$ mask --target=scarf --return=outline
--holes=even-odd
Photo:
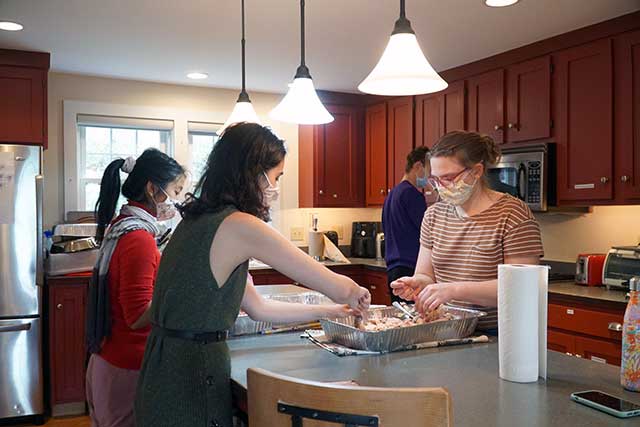
[[[125,204],[120,211],[120,215],[125,217],[111,225],[103,239],[96,263],[93,270],[88,292],[86,335],[87,344],[90,353],[99,353],[103,340],[111,335],[111,321],[108,276],[110,261],[120,238],[130,232],[138,230],[144,230],[156,237],[160,234],[160,230],[156,218],[143,209]]]

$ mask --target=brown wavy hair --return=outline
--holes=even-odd
[[[263,199],[263,191],[260,184],[264,173],[280,164],[286,156],[285,143],[268,128],[254,123],[241,123],[227,128],[220,139],[216,143],[208,159],[205,170],[193,193],[187,193],[186,201],[179,209],[184,218],[194,218],[206,213],[215,213],[227,206],[233,206],[242,212],[253,215],[265,221],[270,221],[269,208]]]

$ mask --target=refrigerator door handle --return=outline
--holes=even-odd
[[[14,323],[12,324],[8,324],[0,325],[0,333],[5,332],[26,331],[30,330],[31,326],[31,323]]]
[[[35,179],[36,187],[36,223],[37,227],[36,232],[37,251],[36,264],[36,286],[44,286],[44,262],[43,239],[43,193],[44,189],[43,184],[43,175],[37,175]]]

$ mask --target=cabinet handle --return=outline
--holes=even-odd
[[[63,305],[61,304],[57,304],[56,308],[57,310],[61,310],[63,307]]]
[[[582,358],[582,355],[580,354],[576,354],[574,355],[578,358]]]
[[[605,177],[601,177],[600,181],[602,184],[606,184],[609,180],[609,178]]]
[[[336,199],[338,198],[338,195],[337,194],[333,194],[333,198]]]
[[[391,189],[389,187],[387,190],[387,194],[390,193]]]
[[[495,125],[494,128],[495,131],[498,131],[503,129],[504,128],[500,125]]]
[[[320,190],[319,193],[319,195],[323,195],[324,194],[323,190]]]
[[[385,194],[385,190],[383,189],[381,189],[380,192],[381,195],[384,195]]]
[[[574,314],[574,310],[572,309],[567,309],[566,312],[568,315],[572,315]]]
[[[376,289],[376,285],[370,285],[370,287],[373,291],[374,290]]]
[[[616,322],[612,322],[608,324],[608,330],[618,332],[620,332],[624,329],[623,328],[622,324]]]
[[[511,129],[519,130],[519,125],[516,123],[508,123],[508,128]]]
[[[625,175],[621,177],[621,181],[624,183],[628,182],[630,179],[630,177],[626,175]]]

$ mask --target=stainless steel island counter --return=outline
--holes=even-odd
[[[298,332],[277,335],[245,337],[229,341],[232,365],[232,385],[237,406],[246,410],[246,370],[250,367],[259,367],[278,373],[307,380],[326,381],[354,380],[361,385],[382,387],[443,386],[450,390],[453,401],[455,427],[480,426],[513,427],[518,426],[560,426],[565,427],[640,426],[640,418],[621,420],[570,401],[571,392],[592,389],[599,389],[640,405],[640,394],[623,391],[619,383],[619,368],[579,359],[549,350],[549,380],[528,384],[511,383],[498,378],[498,343],[493,343],[394,353],[385,355],[337,357],[300,338]]]

